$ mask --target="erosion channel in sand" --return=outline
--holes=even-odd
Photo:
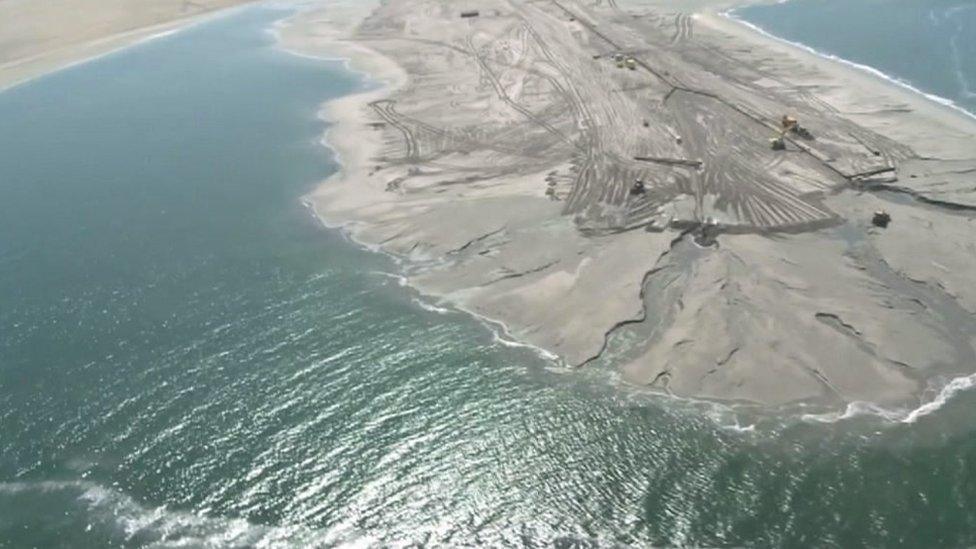
[[[403,258],[409,284],[456,306],[504,323],[515,338],[558,354],[569,366],[617,368],[629,381],[679,395],[774,405],[808,402],[832,406],[857,401],[908,407],[927,400],[950,380],[975,371],[976,256],[972,235],[976,201],[976,126],[971,119],[883,80],[760,35],[717,14],[724,6],[696,3],[697,14],[677,13],[664,2],[626,8],[613,1],[391,0],[382,4],[333,3],[301,14],[281,29],[283,45],[304,54],[348,57],[353,67],[371,74],[385,86],[327,104],[323,114],[334,123],[328,138],[345,168],[306,198],[326,224],[344,227],[356,240]],[[769,147],[784,113],[797,117],[813,138],[787,135],[785,151]],[[894,219],[885,230],[871,225],[872,214],[884,208]],[[634,59],[634,70],[618,66],[615,54]]]

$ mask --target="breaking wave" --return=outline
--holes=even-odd
[[[874,416],[893,423],[911,424],[939,410],[958,394],[976,386],[976,374],[954,378],[942,387],[931,400],[924,403],[913,409],[894,409],[886,408],[870,402],[858,401],[849,403],[843,411],[820,414],[803,414],[802,419],[809,422],[828,423],[833,423],[858,417]]]
[[[320,530],[297,525],[260,525],[238,518],[214,517],[183,511],[171,510],[164,506],[152,507],[143,505],[124,493],[89,481],[0,482],[0,498],[12,496],[19,498],[56,496],[58,503],[67,506],[70,511],[81,511],[80,519],[87,522],[87,531],[106,532],[111,539],[103,540],[107,546],[121,543],[160,548],[175,547],[242,547],[271,548],[275,547],[372,546],[377,540],[350,530]]]

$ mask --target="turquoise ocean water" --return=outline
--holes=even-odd
[[[678,401],[621,387],[607,370],[565,371],[530,350],[504,345],[489,328],[463,314],[426,307],[396,280],[396,264],[320,227],[301,206],[299,198],[337,167],[318,142],[325,125],[315,117],[320,102],[367,85],[340,64],[293,57],[275,48],[268,27],[285,12],[252,7],[0,93],[0,547],[291,547],[394,544],[586,547],[624,545],[958,546],[975,544],[976,396],[962,391],[934,413],[910,417],[778,417]]]
[[[757,5],[735,10],[733,15],[783,39],[809,47],[822,54],[850,62],[926,94],[936,101],[953,104],[976,117],[976,2],[969,0],[792,0],[775,4]]]

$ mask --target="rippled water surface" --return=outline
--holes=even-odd
[[[905,424],[867,415],[825,423],[788,415],[736,412],[646,395],[618,385],[607,371],[568,372],[527,350],[502,345],[489,329],[463,314],[428,311],[395,279],[396,265],[319,227],[301,207],[299,197],[337,167],[317,141],[324,127],[315,115],[320,101],[353,91],[364,84],[338,64],[301,59],[276,50],[267,28],[285,14],[255,7],[42,79],[0,95],[0,547],[213,546],[293,546],[402,543],[578,546],[624,544],[960,545],[976,543],[974,397],[962,392],[939,411]]]

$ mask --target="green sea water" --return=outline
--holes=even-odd
[[[315,115],[321,102],[370,85],[341,64],[294,57],[275,48],[269,25],[287,13],[259,7],[242,10],[0,93],[0,547],[73,547],[558,546],[960,546],[976,544],[975,397],[964,390],[917,411],[879,411],[864,405],[830,415],[758,412],[676,400],[624,386],[606,369],[571,371],[500,339],[491,328],[459,312],[432,307],[398,281],[395,261],[362,249],[311,219],[299,198],[336,169],[336,160],[318,143],[325,126]]]

